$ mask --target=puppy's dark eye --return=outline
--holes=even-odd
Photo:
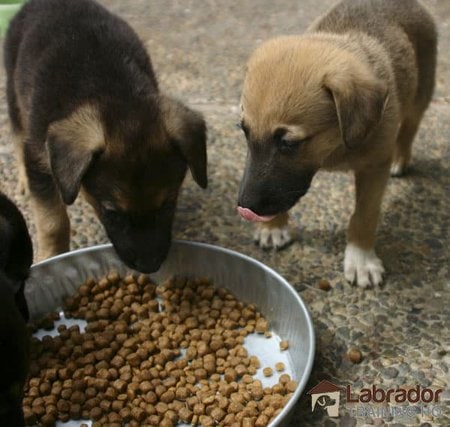
[[[118,210],[117,208],[112,202],[108,201],[103,201],[101,204],[101,206],[104,211],[110,213],[119,211]]]
[[[287,138],[286,134],[288,130],[279,128],[274,132],[273,138],[280,152],[286,154],[290,154],[295,152],[299,147],[301,145],[310,139],[309,137],[300,139],[295,139]]]

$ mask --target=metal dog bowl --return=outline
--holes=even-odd
[[[273,337],[269,339],[262,337],[248,336],[245,345],[251,354],[258,355],[262,366],[272,366],[281,361],[286,365],[286,370],[299,384],[293,396],[283,410],[272,422],[270,426],[287,426],[295,405],[304,389],[312,368],[315,349],[315,341],[312,321],[305,304],[288,282],[273,270],[265,265],[249,257],[233,251],[212,245],[183,241],[174,241],[167,259],[159,271],[151,276],[157,282],[173,275],[191,275],[211,278],[216,286],[229,288],[240,300],[249,303],[254,303],[269,321]],[[60,255],[34,265],[26,288],[26,295],[32,319],[39,317],[47,312],[59,309],[65,297],[74,293],[78,286],[88,277],[99,278],[111,270],[124,274],[130,271],[118,258],[111,245],[101,245]],[[266,379],[262,374],[257,376],[266,385],[272,385],[277,382],[278,374]],[[287,351],[281,352],[278,346],[280,339],[289,340],[290,345]],[[59,423],[60,426],[79,425],[79,421],[75,423]]]

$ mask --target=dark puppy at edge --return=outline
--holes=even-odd
[[[23,389],[28,370],[29,352],[29,336],[25,323],[28,319],[28,310],[24,295],[25,280],[28,276],[33,256],[32,243],[23,216],[17,208],[7,197],[0,193],[0,426],[6,426],[17,427],[24,426],[22,407],[22,401]]]
[[[242,126],[248,142],[248,157],[239,197],[239,211],[244,218],[260,222],[257,238],[261,246],[282,246],[290,241],[287,229],[288,212],[307,191],[316,172],[320,169],[341,171],[350,169],[355,174],[356,204],[348,229],[344,265],[345,279],[362,287],[381,284],[384,270],[381,260],[374,253],[375,237],[382,199],[390,171],[394,175],[401,175],[410,162],[411,145],[423,115],[432,97],[435,79],[437,34],[433,19],[417,0],[343,0],[312,24],[303,36],[280,37],[262,44],[249,59],[242,95]]]
[[[7,74],[7,97],[13,132],[17,138],[18,156],[23,163],[34,215],[36,221],[39,259],[69,250],[70,226],[65,206],[72,204],[81,190],[95,210],[118,254],[128,266],[144,272],[156,271],[166,256],[170,245],[172,224],[178,193],[188,166],[196,182],[203,188],[207,186],[206,165],[206,127],[202,116],[174,100],[160,93],[149,56],[134,31],[122,20],[92,0],[30,0],[12,20],[5,42],[5,63]]]

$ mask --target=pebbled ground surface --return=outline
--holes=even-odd
[[[239,219],[236,213],[237,192],[246,150],[244,139],[236,127],[240,91],[246,58],[262,40],[276,35],[301,33],[314,18],[332,5],[332,0],[244,0],[169,0],[101,0],[103,4],[126,19],[136,30],[148,48],[162,89],[203,112],[209,125],[209,187],[205,192],[196,187],[188,176],[179,203],[174,232],[176,238],[190,239],[221,245],[250,255],[276,269],[292,283],[311,310],[317,337],[317,352],[314,369],[307,390],[324,378],[344,387],[349,383],[354,390],[375,385],[385,388],[420,385],[444,389],[436,416],[425,413],[409,416],[382,417],[375,414],[357,416],[341,394],[340,418],[330,418],[324,413],[311,413],[310,396],[300,398],[291,426],[360,426],[364,425],[415,426],[450,426],[450,281],[449,277],[450,145],[450,3],[446,0],[423,0],[436,18],[440,34],[438,77],[434,99],[423,121],[415,142],[413,170],[404,178],[391,180],[384,201],[384,212],[379,228],[377,248],[388,272],[386,283],[381,289],[369,290],[356,289],[344,282],[342,269],[346,227],[353,207],[353,185],[350,175],[320,173],[314,180],[311,190],[292,211],[297,241],[282,252],[264,252],[253,244],[251,227]],[[17,193],[17,172],[9,134],[4,87],[5,76],[2,68],[0,76],[0,187],[22,207],[33,235],[34,229],[27,198]],[[69,209],[72,219],[72,249],[107,242],[103,229],[94,216],[91,208],[80,200]],[[360,364],[353,364],[344,357],[350,348],[359,348],[364,358]],[[328,293],[317,288],[320,279],[331,281],[332,288]]]

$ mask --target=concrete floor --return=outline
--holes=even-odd
[[[237,217],[235,211],[238,185],[242,172],[246,148],[244,138],[234,126],[238,119],[238,104],[246,58],[262,40],[276,35],[301,33],[311,21],[333,4],[333,0],[226,0],[151,0],[101,0],[103,4],[126,19],[137,31],[148,48],[162,89],[204,112],[209,128],[209,169],[210,185],[206,191],[199,190],[188,176],[179,203],[174,236],[221,245],[251,255],[276,269],[292,283],[309,306],[315,323],[317,338],[317,354],[314,369],[307,390],[324,378],[344,387],[349,383],[355,390],[375,384],[384,387],[421,385],[444,389],[439,405],[441,416],[355,417],[342,395],[339,419],[311,412],[310,396],[304,395],[298,404],[292,426],[378,425],[401,426],[450,426],[450,345],[449,214],[450,206],[450,0],[424,0],[438,23],[440,35],[438,77],[434,99],[424,119],[414,146],[414,163],[412,172],[403,179],[391,179],[384,202],[384,214],[379,228],[377,248],[388,272],[386,283],[381,289],[367,290],[356,289],[345,283],[342,271],[345,230],[354,203],[351,176],[321,173],[315,178],[312,188],[292,212],[298,241],[280,253],[264,252],[252,244],[252,229]],[[0,188],[15,200],[24,212],[33,233],[34,229],[27,199],[16,193],[17,175],[9,136],[4,90],[0,95]],[[73,221],[73,248],[106,242],[104,232],[87,205],[79,200],[70,210]],[[345,358],[346,351],[355,346],[364,354],[362,364],[354,365]],[[318,289],[317,282],[323,278],[331,282],[334,288],[327,293]],[[4,87],[4,72],[0,71],[0,83]]]

